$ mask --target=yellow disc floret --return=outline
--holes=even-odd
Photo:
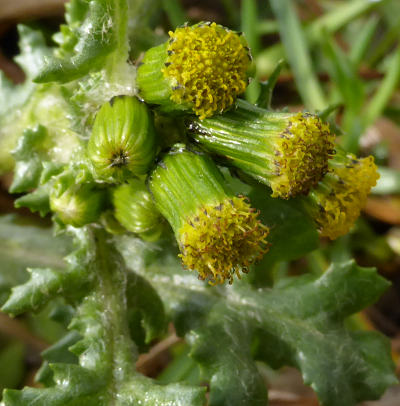
[[[163,71],[164,77],[170,81],[172,90],[171,100],[178,104],[187,104],[202,119],[223,111],[234,103],[236,96],[244,92],[247,84],[247,72],[250,62],[249,51],[244,42],[238,34],[214,23],[209,23],[179,28],[169,34],[171,38],[167,50],[168,56]]]
[[[327,180],[323,180],[315,192],[315,199],[319,207],[315,211],[314,216],[321,235],[331,239],[335,239],[349,232],[349,231],[360,214],[361,209],[365,206],[368,195],[372,187],[376,185],[379,175],[372,156],[360,159],[358,159],[353,155],[347,155],[348,163],[333,167],[327,176]]]
[[[259,213],[248,204],[244,197],[227,198],[219,204],[205,206],[201,208],[183,224],[178,233],[183,265],[189,269],[198,271],[200,280],[209,280],[210,284],[221,284],[227,280],[232,284],[235,273],[240,279],[240,271],[247,273],[250,265],[262,256],[268,249],[266,238],[268,234],[268,228],[257,219]]]
[[[324,124],[316,115],[299,113],[289,119],[289,123],[285,130],[276,138],[275,145],[275,176],[271,178],[270,183],[273,192],[272,197],[288,198],[301,194],[307,194],[309,190],[319,182],[328,170],[328,159],[332,156],[334,149],[334,136],[330,131],[328,125]]]

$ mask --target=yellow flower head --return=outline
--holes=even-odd
[[[164,77],[171,83],[172,93],[171,98],[175,103],[189,105],[200,119],[211,116],[216,112],[222,112],[233,104],[237,96],[245,91],[247,84],[247,73],[250,63],[250,55],[243,39],[236,33],[214,23],[201,23],[194,26],[186,26],[177,29],[173,32],[169,32],[170,40],[167,49],[168,56],[163,71]]]
[[[208,279],[211,284],[223,284],[227,279],[231,285],[235,274],[240,280],[240,271],[247,273],[250,265],[265,254],[269,248],[266,239],[269,230],[257,219],[258,213],[249,204],[244,197],[227,198],[219,204],[203,206],[192,216],[186,220],[178,232],[181,252],[180,256],[185,267],[192,270],[198,270],[200,280]]]
[[[364,158],[358,159],[353,155],[349,154],[344,162],[333,160],[330,171],[320,183],[317,188],[313,190],[310,196],[314,202],[312,214],[322,236],[326,236],[333,240],[349,232],[349,231],[360,214],[361,209],[365,206],[368,195],[372,187],[376,185],[379,175],[372,156]]]
[[[274,161],[275,171],[274,176],[270,178],[270,186],[273,192],[272,197],[289,198],[301,194],[307,194],[309,190],[319,182],[328,169],[328,160],[332,155],[334,147],[334,136],[330,131],[328,125],[324,124],[316,115],[299,113],[290,118],[287,127],[274,139],[274,153],[275,157]]]

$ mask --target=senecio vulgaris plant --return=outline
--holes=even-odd
[[[182,405],[267,405],[267,389],[255,361],[262,361],[274,368],[290,364],[300,370],[306,383],[315,390],[323,406],[347,406],[379,397],[395,380],[388,341],[378,333],[349,329],[344,325],[350,316],[377,300],[389,284],[372,269],[359,267],[354,261],[335,263],[320,277],[296,276],[270,287],[265,276],[280,261],[298,258],[318,247],[318,234],[334,239],[350,231],[379,175],[372,157],[358,158],[339,149],[329,125],[313,112],[291,113],[261,108],[241,99],[252,73],[251,54],[243,35],[209,21],[177,28],[161,44],[148,48],[142,57],[135,38],[146,23],[146,3],[117,0],[71,0],[66,7],[66,23],[54,38],[58,47],[48,48],[41,33],[24,26],[19,27],[21,55],[16,58],[26,74],[26,83],[14,86],[1,76],[1,93],[9,102],[1,107],[2,153],[12,147],[15,164],[11,193],[24,193],[14,204],[43,214],[52,213],[57,232],[72,235],[76,246],[62,269],[34,268],[27,283],[14,287],[1,310],[13,316],[40,309],[55,298],[63,297],[73,311],[69,327],[75,333],[46,351],[47,359],[35,378],[43,387],[4,391],[2,403],[7,406],[34,405]],[[135,371],[137,355],[164,334],[168,321],[172,321],[179,336],[185,337],[190,347],[190,356],[201,368],[201,379],[208,387],[179,382],[162,384]],[[11,161],[5,156],[2,169],[10,168]]]

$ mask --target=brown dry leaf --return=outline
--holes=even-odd
[[[396,225],[400,225],[400,197],[390,196],[383,197],[368,197],[367,204],[364,210],[368,215],[374,218],[387,223]]]

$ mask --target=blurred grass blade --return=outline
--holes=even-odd
[[[367,127],[371,125],[381,114],[391,97],[393,93],[396,89],[400,79],[400,44],[394,52],[384,79],[382,80],[378,89],[372,98],[367,106],[364,116],[365,126]]]
[[[271,101],[274,88],[281,71],[285,63],[285,60],[280,60],[272,73],[267,81],[260,83],[260,93],[256,103],[259,107],[264,108],[271,109]]]
[[[367,21],[362,27],[361,31],[359,33],[357,38],[355,38],[351,48],[349,57],[354,67],[357,68],[359,67],[364,57],[378,26],[379,18],[375,16],[371,16]]]
[[[312,62],[309,54],[308,47],[305,36],[295,10],[293,2],[289,0],[271,0],[270,2],[274,13],[278,21],[280,35],[286,52],[287,58],[292,69],[299,92],[307,108],[311,110],[323,110],[327,105],[323,91],[312,68]]]
[[[383,59],[385,55],[390,49],[398,40],[400,36],[400,24],[397,25],[390,28],[385,34],[378,45],[377,45],[372,54],[368,57],[367,61],[368,65],[373,66],[378,63]]]
[[[380,177],[376,186],[372,189],[371,193],[380,195],[393,194],[400,194],[400,171],[398,170],[386,167],[379,167],[379,171]]]
[[[236,30],[239,26],[240,22],[240,15],[239,10],[235,2],[235,0],[222,0],[222,5],[223,5],[230,23],[231,27],[234,27]]]
[[[167,15],[172,28],[175,29],[175,27],[179,26],[185,23],[187,20],[184,10],[182,7],[180,0],[162,0],[162,6]]]
[[[260,50],[260,40],[257,28],[258,24],[258,15],[257,4],[256,0],[243,0],[241,6],[241,29],[244,33],[247,41],[251,50],[253,57],[256,57]]]
[[[328,118],[333,112],[343,106],[342,105],[341,103],[336,103],[331,105],[330,105],[325,109],[319,112],[318,115],[322,121],[326,121]]]
[[[307,31],[307,35],[310,42],[319,41],[321,33],[321,31],[326,31],[332,33],[338,30],[364,13],[377,6],[386,2],[388,0],[375,0],[371,1],[367,0],[355,0],[343,2],[343,5],[335,7],[332,11],[325,14],[319,18],[313,23],[310,25]]]
[[[274,20],[262,20],[257,23],[257,32],[259,35],[263,35],[274,34],[278,32],[279,28],[279,27],[278,23]]]
[[[324,14],[309,25],[304,31],[310,47],[321,40],[321,31],[325,31],[330,34],[332,34],[343,27],[350,22],[375,7],[387,1],[385,0],[370,1],[366,0],[355,0],[348,2],[348,1],[336,7],[331,11]],[[279,59],[284,58],[284,52],[282,44],[278,43],[262,51],[259,55],[256,61],[258,70],[261,75],[269,74],[275,66]],[[281,1],[277,0],[278,4]]]
[[[341,101],[345,104],[347,108],[355,112],[361,111],[360,110],[364,100],[364,87],[358,75],[358,73],[348,58],[336,43],[333,38],[329,36],[323,43],[323,50],[327,60],[329,62],[328,69],[332,80],[337,87],[342,97]]]
[[[339,102],[342,102],[345,106],[341,123],[344,133],[342,143],[345,149],[350,152],[358,153],[359,139],[363,131],[363,127],[362,118],[360,113],[364,102],[365,91],[363,82],[359,78],[358,73],[346,54],[340,48],[331,36],[324,41],[323,50],[326,56],[327,66],[332,82],[336,84],[336,89],[339,93]]]

